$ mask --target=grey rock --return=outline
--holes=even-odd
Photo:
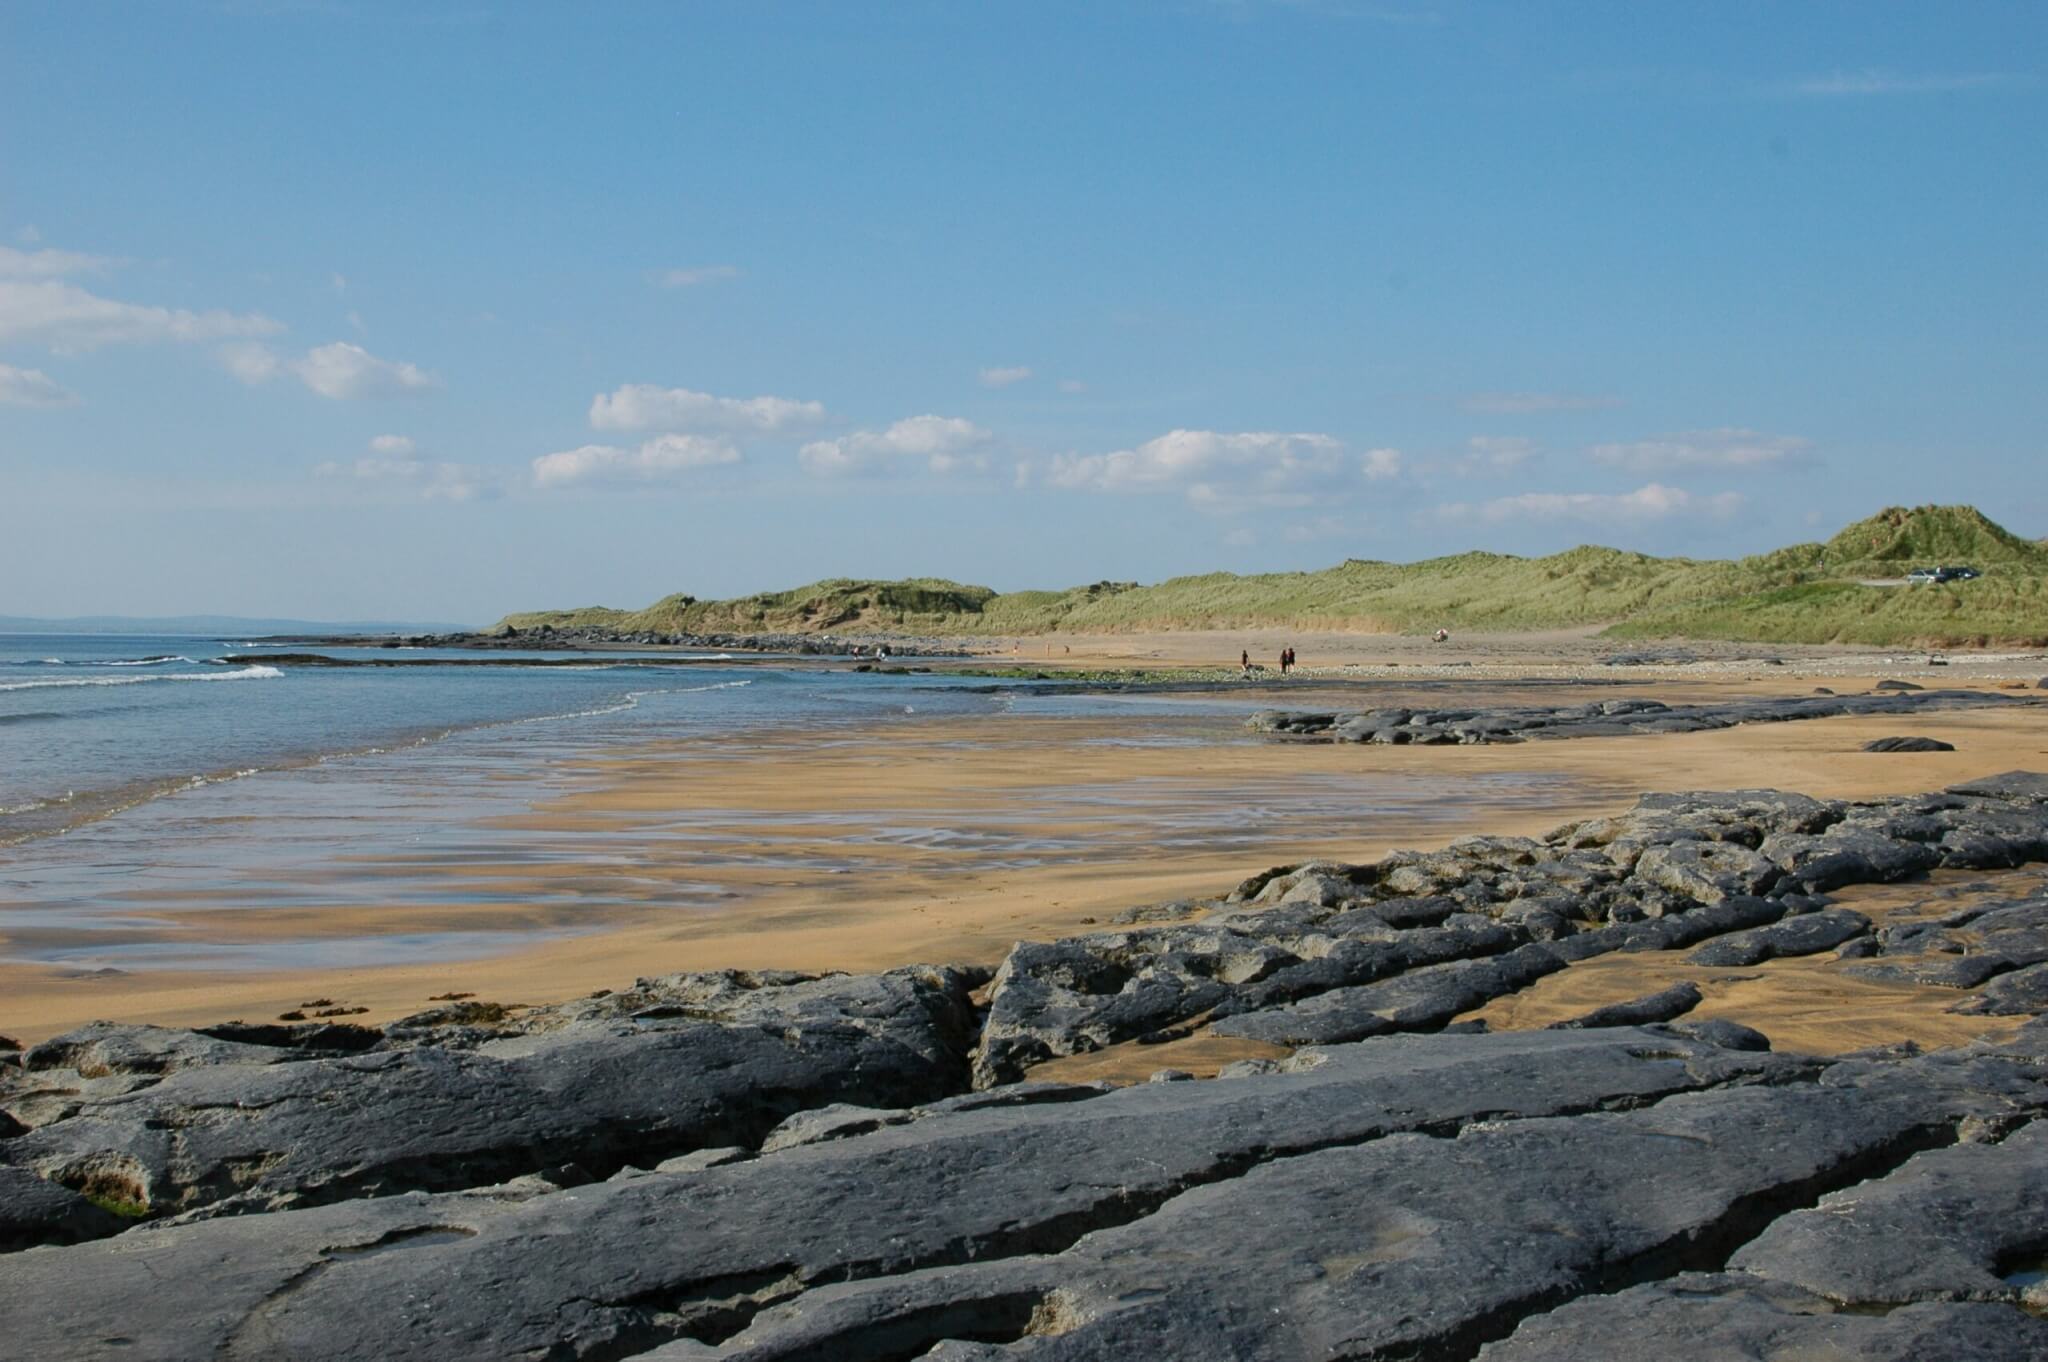
[[[42,1244],[67,1244],[111,1235],[126,1227],[121,1218],[96,1205],[78,1192],[47,1181],[26,1170],[0,1164],[0,1253]]]
[[[1947,787],[1948,792],[1957,795],[1986,797],[2016,803],[2048,804],[2048,773],[2015,770]]]
[[[1871,930],[1870,920],[1862,914],[1846,909],[1831,909],[1820,912],[1788,918],[1771,925],[1735,933],[1696,949],[1687,957],[1690,963],[1711,967],[1748,966],[1772,959],[1817,954]]]
[[[24,1356],[223,1357],[606,1356],[637,1352],[683,1336],[718,1342],[768,1306],[830,1283],[1068,1250],[1087,1232],[1140,1221],[1219,1178],[1233,1185],[1248,1167],[1415,1129],[1455,1129],[1477,1119],[1585,1111],[1718,1084],[1802,1073],[1798,1063],[1621,1031],[1393,1038],[1327,1052],[1316,1065],[1239,1082],[1141,1084],[1087,1100],[956,1112],[689,1174],[655,1174],[535,1196],[488,1193],[410,1194],[290,1212],[144,1227],[110,1242],[0,1257],[0,1331]],[[1359,1215],[1398,1172],[1391,1164],[1382,1176],[1352,1184],[1344,1167],[1315,1175],[1319,1213],[1296,1191],[1247,1223],[1279,1228],[1298,1215]],[[1846,1086],[1824,1100],[1826,1130],[1811,1132],[1829,1150],[1855,1144],[1904,1116],[1856,1117],[1865,1090]],[[1609,1144],[1605,1131],[1591,1133],[1614,1177],[1634,1174],[1635,1146]],[[1276,1262],[1263,1251],[1220,1255],[1253,1275]],[[1928,1111],[1948,1100],[1941,1085],[1913,1084]],[[1777,1146],[1804,1145],[1811,1122],[1802,1118]],[[1454,1142],[1426,1139],[1416,1149],[1441,1151]],[[80,1279],[95,1283],[89,1294],[63,1288]],[[1266,1201],[1248,1188],[1244,1212]],[[125,1350],[94,1340],[133,1339]]]
[[[1700,1041],[1733,1051],[1750,1052],[1769,1052],[1772,1045],[1765,1033],[1728,1019],[1708,1019],[1673,1022],[1657,1029],[1688,1039]]]
[[[738,1146],[722,1147],[696,1150],[661,1161],[652,1171],[657,1174],[692,1173],[752,1158],[754,1152]]]
[[[1647,921],[1625,923],[1586,932],[1549,944],[1545,948],[1571,962],[1606,953],[1676,950],[1710,938],[1779,921],[1786,913],[1785,899],[1730,898]]]
[[[1419,710],[1379,709],[1355,713],[1263,711],[1245,720],[1248,728],[1293,739],[1430,745],[1492,743],[1707,731],[1741,724],[1783,722],[1855,715],[1903,715],[1944,710],[2032,704],[2025,698],[1968,690],[1930,690],[1902,681],[1881,682],[1871,694],[1838,696],[1824,688],[1806,696],[1726,701],[1712,704],[1670,705],[1648,700],[1620,700],[1573,706]]]
[[[30,1071],[68,1069],[87,1079],[122,1074],[164,1075],[196,1066],[276,1064],[296,1057],[292,1051],[271,1046],[224,1041],[199,1032],[153,1026],[95,1022],[36,1045],[24,1053],[24,1067]]]
[[[1953,1005],[1949,1010],[1957,1013],[2000,1016],[2033,1014],[2038,1015],[2048,1011],[2048,964],[2037,964],[1993,978],[1979,995]]]
[[[1897,881],[1938,867],[1940,854],[1923,844],[1893,839],[1864,827],[1837,826],[1820,835],[1778,834],[1765,839],[1761,851],[1785,871],[1787,881],[1810,892],[1824,892],[1847,885]]]
[[[937,1355],[1046,1359],[1462,1356],[1527,1314],[1650,1270],[1711,1261],[1789,1204],[1851,1181],[1944,1131],[1946,1115],[1902,1084],[1864,1088],[1736,1088],[1676,1096],[1639,1111],[1468,1125],[1450,1140],[1400,1134],[1265,1163],[1240,1176],[1188,1190],[1139,1220],[1098,1230],[1058,1253],[826,1287],[764,1312],[726,1345],[726,1355],[755,1362],[803,1356],[855,1356],[854,1345],[889,1338],[895,1356],[915,1356],[979,1317],[983,1350],[955,1347]]]
[[[1703,1000],[1697,984],[1687,981],[1630,1001],[1599,1008],[1582,1016],[1553,1024],[1552,1029],[1593,1029],[1620,1026],[1636,1026],[1658,1022],[1667,1022],[1692,1010]]]
[[[1862,747],[1865,752],[1883,753],[1904,752],[1909,753],[1951,751],[1956,750],[1953,744],[1922,736],[1892,736],[1873,740]]]
[[[835,1102],[894,1107],[942,1097],[965,1085],[964,980],[935,971],[900,971],[849,982],[850,1009],[829,1020],[824,991],[798,988],[782,1025],[677,1021],[650,1032],[575,1025],[470,1052],[429,1047],[258,1067],[216,1066],[183,1069],[140,1092],[85,1105],[76,1115],[0,1144],[0,1159],[67,1186],[99,1186],[161,1214],[264,1210],[408,1190],[477,1186],[574,1162],[603,1177],[624,1163],[645,1166],[697,1147],[755,1143],[794,1111]],[[878,1012],[884,994],[897,1000],[894,1014]]]
[[[1714,903],[1731,896],[1755,896],[1767,890],[1784,872],[1766,856],[1736,842],[1688,842],[1650,848],[1637,858],[1634,873],[1640,880],[1698,903]]]
[[[1857,1359],[1861,1362],[1924,1362],[1937,1357],[1975,1359],[1979,1362],[2023,1362],[2048,1354],[2048,1323],[2004,1306],[1973,1304],[1917,1304],[1883,1314],[1833,1314],[1825,1302],[1788,1285],[1738,1274],[1683,1274],[1668,1280],[1574,1301],[1524,1322],[1510,1337],[1480,1350],[1480,1362],[1583,1362],[1588,1358],[1759,1359]]]
[[[1964,1144],[1916,1155],[1890,1175],[1823,1198],[1815,1208],[1786,1215],[1732,1257],[1731,1268],[1787,1282],[1842,1305],[1891,1305],[1926,1300],[2021,1301],[2022,1288],[2006,1279],[2007,1264],[2042,1250],[2043,1228],[2048,1225],[2048,1124],[2037,1121],[1996,1144]]]
[[[2009,972],[2048,963],[2048,892],[2027,899],[1985,904],[1932,921],[1908,923],[1887,929],[1878,937],[1882,954],[1849,967],[1849,972],[1864,977],[1970,990]],[[2016,984],[2013,999],[2022,995],[2026,986]]]
[[[764,1154],[787,1148],[868,1133],[889,1124],[898,1124],[913,1118],[906,1112],[836,1103],[820,1108],[796,1113],[786,1119],[763,1139],[759,1151]]]
[[[1357,1040],[1394,1031],[1427,1030],[1440,1027],[1457,1015],[1565,967],[1565,962],[1545,946],[1528,945],[1498,957],[1424,967],[1375,984],[1332,990],[1287,1006],[1225,1018],[1211,1026],[1214,1033],[1286,1045],[1329,1044]]]

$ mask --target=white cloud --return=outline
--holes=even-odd
[[[908,460],[924,460],[930,472],[944,474],[966,469],[986,469],[989,460],[980,450],[993,439],[990,432],[965,419],[926,414],[900,420],[883,431],[863,430],[842,437],[805,444],[798,457],[805,471],[824,477],[882,473],[901,469]]]
[[[1611,409],[1623,406],[1622,399],[1611,396],[1537,392],[1493,392],[1473,394],[1464,399],[1463,406],[1470,411],[1498,414],[1520,414]]]
[[[1793,94],[1811,97],[1854,97],[1955,92],[2005,85],[2014,79],[2007,73],[1989,72],[1904,75],[1873,68],[1857,71],[1840,71],[1794,81],[1789,89]]]
[[[1588,451],[1595,462],[1641,474],[1671,474],[1695,470],[1760,471],[1809,465],[1811,441],[1801,437],[1765,434],[1751,429],[1726,427],[1710,430],[1683,432],[1642,441],[1593,445]]]
[[[383,359],[352,343],[336,342],[309,350],[304,357],[289,366],[307,387],[323,397],[338,400],[402,395],[440,387],[440,379],[413,364]]]
[[[1399,450],[1391,448],[1375,448],[1366,452],[1362,461],[1362,472],[1369,481],[1380,481],[1399,477],[1404,467],[1403,455]]]
[[[594,444],[540,456],[532,460],[532,478],[538,488],[554,488],[585,484],[645,483],[677,478],[695,470],[740,462],[739,450],[722,438],[670,433],[654,437],[634,449]]]
[[[1259,541],[1257,533],[1249,528],[1240,527],[1231,530],[1224,534],[1222,541],[1226,547],[1237,548],[1251,548],[1256,546]]]
[[[1643,522],[1679,518],[1723,518],[1736,512],[1744,499],[1737,493],[1702,495],[1652,482],[1629,492],[1617,494],[1532,492],[1478,503],[1455,503],[1437,508],[1440,516],[1452,519],[1478,519],[1490,522],[1514,520],[1577,520],[1593,522]]]
[[[1502,474],[1516,469],[1534,457],[1537,447],[1529,438],[1517,436],[1474,436],[1467,441],[1468,453],[1454,464],[1457,473],[1465,476]]]
[[[343,462],[326,462],[314,469],[320,477],[342,479],[392,488],[423,500],[465,502],[496,496],[501,489],[502,478],[478,466],[418,458],[414,442],[405,436],[381,435],[369,441],[370,456]]]
[[[382,359],[351,343],[337,342],[312,349],[299,359],[286,359],[260,343],[244,343],[224,347],[217,353],[222,365],[238,380],[251,386],[263,384],[289,372],[315,393],[334,400],[399,396],[441,387],[439,378],[413,364]]]
[[[78,398],[40,370],[26,369],[0,364],[0,404],[33,407],[63,407],[77,404]]]
[[[1007,367],[984,367],[979,372],[979,381],[983,386],[991,388],[1004,388],[1033,378],[1033,370],[1026,366],[1009,366]]]
[[[1068,394],[1080,394],[1088,391],[1087,383],[1074,379],[1062,379],[1058,385],[1060,392]]]
[[[121,343],[192,342],[275,333],[283,328],[274,320],[255,314],[235,314],[217,310],[203,313],[131,304],[101,297],[72,284],[49,278],[0,279],[0,342],[41,344],[61,353],[87,351],[102,345]]]
[[[822,421],[826,414],[822,403],[770,396],[741,399],[721,397],[681,388],[666,388],[643,384],[629,384],[593,398],[588,417],[592,429],[629,431],[690,429],[775,431]]]
[[[124,263],[115,259],[47,248],[27,251],[0,245],[0,278],[25,279],[49,279],[69,277],[77,274],[101,272]],[[40,237],[17,235],[32,244]],[[31,234],[34,229],[23,229]]]
[[[650,276],[651,282],[662,288],[684,288],[725,281],[739,277],[741,272],[737,267],[727,264],[710,266],[666,269],[653,272]]]
[[[334,293],[345,293],[350,285],[346,276],[336,271],[331,277],[330,283]]]
[[[269,381],[281,371],[283,362],[275,352],[260,343],[247,342],[223,346],[218,352],[218,357],[224,368],[239,381],[252,386]]]
[[[1338,441],[1324,433],[1228,432],[1177,429],[1133,448],[1102,454],[1063,454],[1054,456],[1045,479],[1051,486],[1073,490],[1127,493],[1182,493],[1195,504],[1225,509],[1249,505],[1287,506],[1304,504],[1315,489],[1337,489],[1355,470]]]

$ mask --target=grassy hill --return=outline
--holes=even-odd
[[[1848,527],[1831,539],[1731,561],[1663,558],[1588,545],[1536,559],[1476,551],[1408,564],[1355,560],[1315,572],[1198,575],[1147,586],[1106,581],[1067,590],[1002,593],[934,578],[892,582],[834,579],[787,591],[713,602],[678,594],[634,612],[595,607],[508,615],[497,628],[600,628],[622,633],[839,632],[895,631],[971,635],[1108,632],[1272,626],[1418,633],[1433,630],[1523,631],[1603,624],[1611,637],[1954,646],[2001,644],[2048,646],[2048,545],[2015,536],[1970,507],[1891,508]],[[1985,574],[1977,580],[1932,586],[1868,585],[1924,564],[1972,564]]]

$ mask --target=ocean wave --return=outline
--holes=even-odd
[[[64,794],[31,800],[25,803],[10,805],[0,805],[0,816],[10,816],[39,811],[43,809],[71,804],[76,797],[76,791],[71,791]]]
[[[156,655],[135,659],[111,660],[95,663],[87,663],[82,665],[99,665],[121,667],[155,666],[171,663],[198,664],[198,659],[180,655]]]
[[[580,718],[598,717],[635,709],[642,699],[650,695],[685,694],[744,687],[753,684],[750,678],[690,687],[661,688],[629,692],[616,703],[591,709],[528,717],[506,721],[511,724],[532,724]]]
[[[36,689],[129,685],[157,682],[197,682],[266,679],[283,679],[284,671],[264,664],[227,671],[200,673],[180,673],[111,677],[72,678],[15,682],[0,682],[0,692]]]

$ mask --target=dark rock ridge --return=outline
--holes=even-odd
[[[873,976],[725,972],[673,976],[536,1010],[458,1001],[385,1028],[225,1024],[196,1031],[95,1024],[0,1062],[0,1248],[0,1352],[11,1356],[141,1358],[1441,1358],[1669,1355],[2044,1356],[2038,1267],[2048,1240],[2048,1021],[1935,1055],[1902,1048],[1829,1061],[1771,1052],[1766,1037],[1728,1020],[1686,1021],[1701,993],[1687,983],[1544,1030],[1493,1034],[1445,1025],[1465,1009],[1603,951],[1692,950],[1745,960],[1862,944],[1861,969],[1923,970],[1980,957],[1997,965],[1950,979],[1976,1011],[2031,1011],[2024,982],[2048,965],[2048,892],[1876,929],[1814,888],[2048,859],[2048,777],[2017,773],[1910,798],[1846,804],[1769,791],[1657,796],[1540,839],[1475,838],[1362,866],[1321,863],[1265,871],[1222,900],[1134,914],[1124,929],[1016,948],[999,972],[915,967]],[[1107,1085],[1015,1081],[1035,1060],[1204,1026],[1312,1049],[1228,1068],[1217,1081]]]
[[[1708,731],[1748,724],[1850,716],[1907,715],[1943,710],[2037,704],[2031,699],[2001,693],[1969,690],[1924,691],[1907,683],[1879,683],[1879,693],[1859,695],[1826,694],[1693,705],[1673,705],[1649,699],[1620,699],[1557,707],[1477,708],[1449,706],[1383,708],[1350,713],[1265,710],[1245,721],[1255,731],[1338,742],[1427,745],[1508,743],[1532,740]],[[1940,750],[1922,747],[1873,747],[1865,750]],[[1889,742],[1924,742],[1928,739],[1885,739]]]
[[[1759,1331],[1904,1345],[1948,1327],[1986,1356],[2037,1357],[2048,1327],[2017,1307],[2027,1296],[2001,1255],[2039,1229],[2038,1159],[2019,1141],[2048,1105],[2048,1035],[2036,1024],[2010,1041],[1928,1056],[1882,1056],[1832,1063],[1747,1053],[1640,1029],[1394,1037],[1304,1054],[1280,1072],[1245,1079],[1144,1085],[1064,1100],[932,1104],[838,1139],[796,1144],[713,1166],[630,1174],[566,1190],[517,1185],[362,1199],[305,1210],[147,1225],[114,1240],[0,1256],[0,1333],[21,1356],[155,1358],[1080,1358],[1450,1357],[1556,1343],[1561,1322],[1588,1341],[1621,1326],[1609,1310],[1633,1290],[1693,1291],[1691,1273],[1712,1274],[1708,1309],[1674,1338],[1674,1356],[1695,1355]],[[1885,1253],[1887,1227],[1905,1224],[1929,1252]],[[1825,1197],[1842,1192],[1862,1220],[1838,1225]],[[1893,1326],[1883,1306],[1936,1302]]]
[[[619,631],[593,627],[563,627],[545,624],[529,629],[394,636],[369,641],[360,636],[278,636],[260,641],[332,647],[362,648],[366,646],[528,651],[602,649],[623,646],[676,648],[697,651],[737,651],[814,656],[871,656],[884,645],[892,656],[955,657],[966,655],[962,646],[921,637],[879,633],[847,636],[813,633],[780,632],[695,634],[649,631]]]

